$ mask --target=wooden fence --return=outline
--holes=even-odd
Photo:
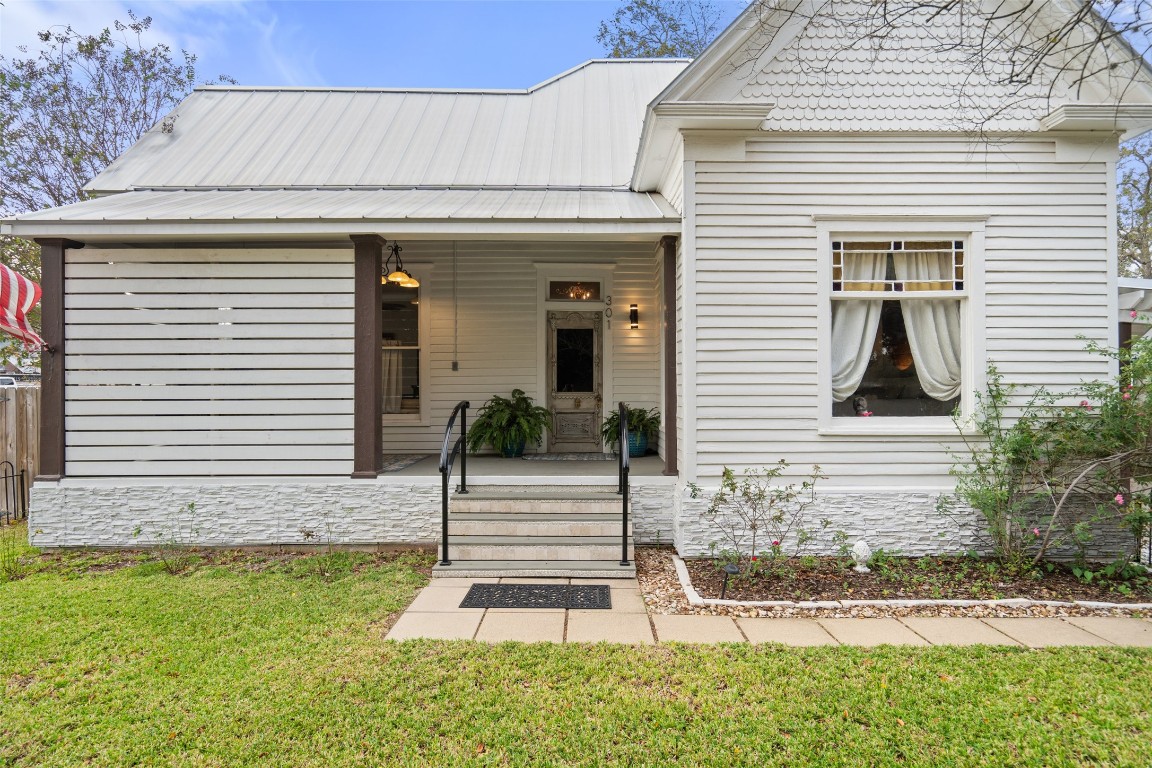
[[[24,505],[26,509],[28,489],[39,468],[39,411],[41,391],[39,386],[27,387],[0,387],[0,456],[0,467],[8,468],[2,462],[11,462],[16,475],[25,470],[24,495]]]

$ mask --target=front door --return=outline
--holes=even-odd
[[[553,452],[598,452],[602,450],[599,430],[602,410],[601,340],[602,312],[548,312],[548,369],[549,407],[555,416],[548,449]]]

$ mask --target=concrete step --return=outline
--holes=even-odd
[[[615,493],[615,485],[579,486],[482,486],[472,485],[468,494],[455,494],[450,501],[449,550],[454,566],[437,566],[436,575],[566,576],[575,573],[604,578],[634,576],[634,566],[620,566],[621,538],[621,497]],[[628,560],[635,558],[629,526]]]
[[[432,577],[492,578],[497,577],[563,577],[607,579],[618,578],[634,578],[636,574],[635,563],[630,559],[629,566],[620,566],[617,552],[616,559],[592,561],[539,561],[491,560],[473,561],[462,559],[453,559],[451,566],[433,565]]]
[[[453,494],[453,499],[473,497],[487,499],[502,498],[575,499],[614,496],[618,498],[617,487],[614,481],[612,484],[559,486],[555,485],[469,485],[469,493],[465,495]]]
[[[511,537],[538,536],[614,536],[618,539],[621,533],[621,521],[618,516],[550,516],[526,515],[506,514],[501,516],[486,516],[482,520],[472,516],[451,518],[449,524],[449,533],[452,538],[471,536],[496,536]],[[631,521],[628,529],[631,536]]]
[[[449,544],[450,556],[466,560],[518,560],[579,561],[620,559],[621,543],[619,536],[548,536],[532,537],[468,536],[451,538]],[[628,555],[630,561],[634,556],[634,545],[629,540]]]
[[[579,513],[600,514],[620,514],[622,503],[619,496],[575,499],[571,498],[555,499],[529,498],[485,498],[469,496],[453,497],[449,505],[450,514],[496,513],[519,514],[545,514],[558,515]]]

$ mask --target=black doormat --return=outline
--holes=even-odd
[[[561,453],[525,454],[520,458],[530,461],[603,461],[616,460],[617,457],[613,454],[609,454],[593,452],[565,452]]]
[[[610,587],[605,585],[520,584],[498,584],[478,583],[472,585],[461,604],[460,608],[555,608],[578,609],[611,609]]]

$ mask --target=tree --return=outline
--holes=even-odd
[[[98,35],[85,35],[68,26],[62,31],[45,30],[38,37],[46,46],[35,58],[0,58],[0,167],[7,181],[0,195],[0,208],[13,213],[69,204],[82,198],[82,187],[176,106],[196,85],[195,56],[182,50],[178,60],[167,45],[145,46],[141,38],[151,25],[151,17],[138,19],[129,11],[130,23],[114,22],[114,30],[106,28]],[[27,54],[27,46],[18,49]]]
[[[613,58],[634,58],[695,57],[714,39],[719,30],[721,12],[708,0],[628,0],[617,9],[610,20],[601,23],[595,40],[603,46],[607,55]]]
[[[1118,208],[1120,276],[1128,277],[1152,278],[1152,137],[1147,135],[1121,146],[1119,170],[1120,176],[1118,188]]]
[[[0,179],[0,217],[77,202],[84,197],[82,187],[180,103],[196,84],[195,56],[182,50],[177,58],[166,44],[145,47],[142,38],[151,25],[151,17],[139,19],[129,11],[129,23],[117,22],[97,35],[84,35],[70,26],[37,34],[45,46],[35,57],[11,58],[0,56]],[[0,260],[36,282],[40,280],[39,248],[34,244],[12,237],[0,237]],[[38,310],[33,325],[39,330]],[[27,45],[17,49],[27,55]]]

